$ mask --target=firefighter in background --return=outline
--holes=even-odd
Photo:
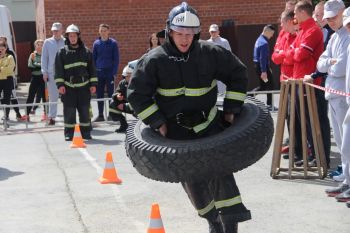
[[[124,67],[122,74],[123,78],[119,83],[117,88],[112,96],[112,100],[114,100],[110,103],[109,110],[109,114],[113,121],[119,121],[120,123],[120,127],[114,132],[121,133],[125,133],[128,126],[125,116],[123,116],[123,112],[133,114],[133,111],[126,98],[127,96],[127,89],[133,69],[129,64],[128,65]]]
[[[75,25],[73,24],[67,27],[65,35],[66,38],[64,47],[57,52],[55,63],[55,80],[63,103],[64,119],[64,130],[65,140],[68,141],[72,140],[74,132],[74,128],[76,123],[76,109],[78,112],[81,132],[83,139],[91,139],[91,121],[89,111],[91,97],[96,91],[97,79],[91,51],[84,45],[80,37],[80,29]]]
[[[128,90],[128,99],[138,117],[145,123],[165,137],[172,139],[185,140],[192,140],[216,134],[224,130],[224,124],[232,124],[240,112],[246,96],[247,80],[246,68],[236,56],[224,48],[209,42],[199,40],[200,26],[200,21],[196,11],[185,2],[170,10],[166,32],[166,40],[164,44],[150,51],[139,60],[132,75]],[[199,215],[208,220],[210,233],[237,233],[238,223],[251,219],[251,215],[242,202],[241,196],[232,173],[224,176],[216,176],[211,179],[204,179],[198,182],[187,181],[182,183],[183,187]],[[223,108],[224,112],[222,121],[216,106],[217,96],[217,85],[216,78],[223,82],[227,87]]]

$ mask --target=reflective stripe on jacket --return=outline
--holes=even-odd
[[[78,88],[88,86],[97,86],[97,78],[91,52],[82,44],[77,48],[73,48],[68,45],[64,46],[57,54],[55,64],[55,79],[57,87],[59,88],[64,85],[73,88]]]
[[[216,80],[222,81],[227,87],[226,96],[224,102],[224,111],[228,113],[239,113],[245,97],[246,96],[247,78],[246,68],[237,57],[225,49],[208,42],[199,40],[201,41],[194,41],[187,55],[182,54],[176,50],[168,40],[163,45],[152,50],[140,59],[132,75],[130,83],[128,87],[128,100],[137,115],[147,124],[151,125],[152,128],[157,128],[162,124],[179,113],[187,113],[203,111],[208,116],[211,109],[215,106],[217,98],[217,91]]]

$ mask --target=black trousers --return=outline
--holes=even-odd
[[[330,157],[331,141],[331,137],[330,122],[328,116],[328,102],[325,98],[325,94],[322,90],[316,89],[315,90],[315,95],[317,106],[318,113],[319,117],[320,126],[321,130],[324,149],[326,160],[328,167],[330,164]]]
[[[116,107],[120,104],[123,104],[127,102],[123,101],[117,101],[113,100],[109,105],[109,114],[113,121],[120,121],[120,123],[126,123],[126,120],[124,115],[122,114],[125,113],[130,113],[124,110],[120,110]]]
[[[246,209],[246,208],[241,201],[240,193],[232,173],[224,176],[215,176],[208,180],[204,180],[196,182],[182,182],[182,185],[190,200],[198,212],[199,216],[207,219],[210,221],[217,221],[219,217],[222,222],[242,222],[251,219],[250,211]],[[192,130],[185,129],[172,121],[167,122],[168,132],[167,137],[174,139],[180,139],[184,140],[188,139],[192,139],[209,136],[218,133],[224,129],[224,127],[219,121],[219,116],[203,135],[196,135]],[[224,206],[219,206],[219,202],[224,202],[231,203]]]
[[[274,88],[274,83],[273,76],[269,67],[267,67],[267,76],[268,82],[265,83],[261,78],[261,71],[260,64],[258,63],[254,63],[254,67],[256,72],[257,77],[259,81],[260,85],[259,87],[254,89],[256,91],[266,91],[273,90]],[[272,94],[266,94],[267,96],[267,100],[266,104],[268,105],[272,105]]]
[[[8,79],[0,80],[0,95],[2,96],[1,103],[2,104],[4,104],[9,105],[11,100],[12,85],[12,81],[10,78],[6,78]],[[10,108],[5,108],[5,116],[8,117],[9,115]]]
[[[315,88],[315,95],[321,131],[324,149],[327,164],[329,167],[330,159],[330,149],[331,145],[330,130],[330,123],[328,117],[328,103],[324,96],[324,92]],[[302,159],[302,147],[301,124],[301,117],[298,88],[297,91],[297,99],[295,109],[296,107],[295,131],[295,154],[298,159]],[[315,155],[314,145],[313,144],[312,131],[309,116],[308,106],[306,96],[304,96],[305,109],[306,125],[307,140],[313,154]]]
[[[109,114],[111,117],[113,121],[120,121],[125,120],[125,116],[122,114],[122,110],[121,113],[109,112]]]
[[[41,97],[43,100],[43,102],[46,102],[45,97],[45,83],[42,75],[38,76],[32,76],[31,83],[30,82],[28,97],[26,103],[33,103],[34,101],[35,96],[37,96],[37,98],[36,99],[40,101]],[[33,107],[32,106],[28,106],[26,109],[26,114],[28,115],[32,109],[32,108],[36,109],[37,106]]]
[[[74,128],[76,123],[76,111],[78,111],[79,116],[80,128],[82,136],[85,135],[89,135],[92,129],[91,125],[91,121],[89,112],[91,96],[90,91],[88,86],[83,87],[79,88],[71,88],[66,86],[66,93],[60,97],[63,103],[64,121],[64,132],[65,136],[73,136],[74,132]]]
[[[313,152],[314,152],[313,146],[312,133],[310,122],[308,107],[306,96],[306,94],[304,95],[303,93],[299,93],[299,85],[296,85],[296,102],[295,100],[296,105],[294,106],[296,114],[295,117],[295,151],[296,157],[298,160],[302,159],[302,152],[303,154],[302,147],[302,139],[301,118],[301,110],[300,106],[299,95],[302,94],[304,99],[306,126],[307,141],[309,146],[311,147]],[[293,106],[290,107],[293,108]]]

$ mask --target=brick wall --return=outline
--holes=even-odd
[[[61,22],[66,26],[73,23],[78,25],[82,32],[82,38],[86,45],[91,48],[93,42],[98,36],[98,25],[105,22],[111,26],[111,37],[116,38],[120,46],[121,62],[119,72],[120,74],[122,68],[128,61],[136,59],[142,55],[148,47],[148,38],[151,33],[159,31],[165,27],[165,23],[168,14],[172,7],[179,4],[181,1],[169,0],[112,0],[91,0],[87,1],[81,0],[45,0],[45,22],[46,32],[50,32],[50,27],[55,20]],[[189,2],[198,12],[200,16],[202,25],[202,30],[201,39],[209,39],[208,27],[212,23],[221,24],[222,20],[229,19],[233,19],[236,25],[247,25],[273,23],[277,23],[280,13],[283,12],[285,0],[258,1],[254,0],[225,0],[219,1],[207,0],[194,0]]]

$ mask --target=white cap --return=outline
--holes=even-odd
[[[122,76],[126,77],[127,75],[132,73],[133,71],[133,69],[128,65],[126,65],[123,70],[122,75]]]
[[[57,30],[57,31],[62,29],[62,24],[58,22],[56,22],[52,24],[51,31]]]
[[[336,16],[341,10],[345,8],[345,5],[342,0],[330,0],[326,2],[324,8],[324,14],[323,19],[331,18]]]
[[[219,28],[217,24],[212,24],[209,28],[209,32],[215,32],[219,31]]]
[[[343,25],[344,27],[348,24],[350,23],[350,7],[348,7],[343,13]]]
[[[135,69],[136,65],[138,61],[138,59],[128,62],[128,66],[132,69]]]

